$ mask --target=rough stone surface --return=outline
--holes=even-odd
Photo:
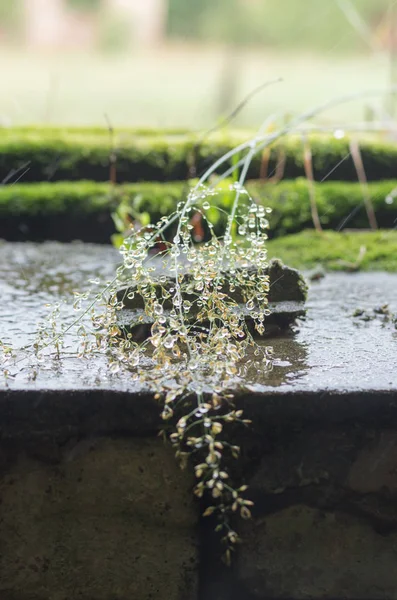
[[[238,567],[240,581],[246,592],[245,598],[265,600],[272,598],[302,600],[306,599],[390,600],[397,597],[397,573],[396,569],[397,547],[397,534],[381,536],[362,520],[337,512],[326,513],[317,509],[301,506],[295,506],[252,522],[244,529],[245,547],[240,556]]]
[[[291,430],[279,433],[277,437],[273,436],[273,443],[270,452],[265,452],[250,482],[250,486],[260,495],[274,494],[278,495],[288,490],[297,490],[312,486],[326,487],[330,485],[343,487],[351,464],[363,443],[363,432],[359,430],[333,430],[325,431],[319,427],[317,431],[314,427],[311,429],[307,428],[302,431]],[[262,454],[262,449],[258,449],[258,453]]]
[[[7,470],[0,483],[0,600],[163,600],[189,600],[197,597],[197,560],[196,525],[198,512],[193,500],[190,477],[179,469],[171,451],[158,439],[108,439],[87,440],[66,446],[59,464],[49,464],[22,454]]]
[[[236,568],[230,573],[213,568],[211,556],[206,562],[204,569],[206,584],[204,600],[301,600],[309,598],[313,600],[390,600],[397,597],[397,502],[394,494],[396,429],[379,429],[357,422],[304,425],[298,422],[280,423],[273,429],[268,425],[264,436],[264,425],[256,422],[241,444],[243,450],[240,465],[241,475],[248,484],[250,496],[254,501],[254,519],[238,526],[243,542],[239,550]]]
[[[397,529],[397,504],[395,494],[395,430],[381,430],[372,428],[365,424],[354,423],[326,429],[314,426],[296,430],[292,428],[270,433],[264,440],[259,430],[245,444],[247,480],[252,494],[256,501],[256,513],[262,516],[289,506],[302,504],[326,510],[339,511],[365,518],[378,532],[389,533]]]
[[[350,471],[348,484],[351,489],[357,492],[365,494],[381,492],[384,492],[396,497],[397,493],[397,431],[387,431],[379,433],[374,442],[360,452]]]

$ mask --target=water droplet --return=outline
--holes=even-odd
[[[139,352],[133,352],[131,356],[129,362],[131,366],[138,366],[140,359]]]
[[[120,369],[120,366],[118,362],[116,361],[109,363],[109,369],[112,374],[116,374]]]
[[[254,302],[251,298],[246,304],[247,311],[248,310],[253,310],[254,308]]]
[[[209,202],[207,201],[205,201],[202,206],[203,206],[203,209],[208,210],[210,207],[211,206]]]
[[[178,346],[174,345],[172,349],[172,353],[175,358],[180,358],[181,354],[181,352]]]
[[[183,304],[183,309],[185,313],[187,313],[189,312],[192,305],[191,302],[187,301],[184,301]]]
[[[168,335],[164,340],[164,347],[168,349],[171,349],[174,345],[176,341],[176,340],[175,336]]]
[[[334,137],[337,139],[343,139],[345,135],[345,134],[344,130],[340,129],[338,129],[334,131]]]
[[[260,223],[259,223],[261,228],[264,229],[268,228],[269,226],[269,222],[268,220],[264,218],[260,218]]]
[[[174,307],[180,307],[181,303],[181,299],[180,299],[179,295],[176,294],[173,298],[172,302],[173,302]]]
[[[155,303],[153,307],[154,313],[157,315],[162,315],[163,313],[163,306],[159,303]]]

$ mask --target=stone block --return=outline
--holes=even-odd
[[[360,452],[356,460],[351,467],[348,480],[348,485],[350,489],[363,494],[385,492],[389,495],[397,496],[397,431],[384,431],[379,433],[375,441]]]
[[[23,455],[10,467],[0,482],[0,600],[162,600],[188,600],[196,598],[197,570],[197,550],[196,527],[198,508],[193,501],[191,476],[179,469],[171,450],[158,439],[119,439],[101,438],[69,447],[58,465],[43,462]]]
[[[326,512],[304,506],[293,506],[279,512],[248,523],[243,534],[244,541],[237,568],[237,574],[240,590],[245,590],[242,597],[261,600],[275,599],[292,600],[340,600],[390,600],[397,597],[397,533],[386,536],[378,535],[366,521],[340,512]]]

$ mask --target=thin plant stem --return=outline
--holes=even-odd
[[[371,198],[363,161],[360,148],[359,143],[355,138],[350,141],[350,150],[362,192],[365,206],[370,226],[372,230],[377,230],[378,226],[373,205]]]
[[[315,228],[317,232],[323,232],[318,212],[316,200],[315,184],[314,180],[313,165],[312,154],[310,144],[308,139],[306,136],[302,136],[302,138],[304,149],[304,168],[308,184],[312,220]]]
[[[367,45],[375,52],[379,50],[378,46],[374,40],[371,30],[351,0],[336,0],[336,2],[346,18],[355,30],[360,36]]]
[[[268,179],[268,173],[271,154],[271,148],[265,148],[262,153],[259,178],[260,180],[265,181]]]
[[[204,140],[212,134],[222,129],[231,123],[251,100],[254,97],[265,89],[283,81],[282,78],[277,78],[263,83],[258,86],[248,93],[232,112],[215,125],[203,133],[193,146],[189,168],[189,177],[193,179],[196,175],[196,166],[197,152]]]
[[[109,163],[109,181],[113,189],[117,182],[117,155],[115,145],[115,135],[114,128],[107,114],[105,114],[105,118],[107,123],[109,135],[110,144]]]
[[[288,134],[293,132],[297,126],[336,106],[353,101],[363,99],[370,97],[382,96],[385,94],[397,94],[397,85],[391,87],[386,92],[383,90],[370,90],[366,92],[354,93],[328,101],[302,114],[291,121],[274,134],[269,134],[258,139],[257,152],[261,151],[274,142]],[[200,179],[197,186],[202,185],[217,169],[220,166],[226,162],[236,154],[248,149],[251,144],[251,140],[241,144],[227,153],[213,164]],[[237,164],[230,167],[219,176],[218,182],[230,176],[236,167],[240,167],[245,163],[243,158]]]
[[[286,161],[286,155],[285,150],[281,149],[280,147],[277,157],[277,161],[274,175],[271,179],[272,183],[277,183],[283,179],[285,173]]]

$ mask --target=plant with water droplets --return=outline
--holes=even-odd
[[[94,325],[105,338],[113,372],[128,368],[144,386],[148,386],[162,405],[161,416],[165,423],[164,433],[174,448],[182,466],[192,461],[197,480],[194,492],[199,498],[204,497],[208,506],[203,514],[217,517],[217,528],[225,544],[227,561],[238,536],[231,523],[231,515],[238,512],[245,518],[249,517],[252,502],[244,496],[245,486],[233,484],[227,465],[228,457],[238,458],[239,448],[230,441],[227,431],[228,424],[248,425],[241,411],[235,409],[230,391],[236,383],[239,364],[250,352],[265,370],[271,365],[271,349],[254,341],[253,329],[261,336],[265,330],[264,320],[268,313],[267,298],[269,288],[266,247],[268,222],[266,209],[256,204],[243,187],[246,166],[239,180],[230,188],[235,198],[223,237],[217,237],[207,214],[214,207],[211,200],[216,193],[216,188],[202,181],[191,189],[185,202],[180,204],[176,215],[131,233],[119,248],[124,262],[119,269],[104,313],[95,316]],[[192,235],[197,214],[201,216],[207,235],[206,241],[196,245]],[[132,329],[120,324],[120,316],[125,306],[136,308],[135,323]],[[143,341],[138,341],[139,324],[146,325],[147,334]],[[165,234],[173,226],[173,242],[168,242]],[[250,316],[251,328],[247,324],[246,315]],[[246,165],[253,153],[251,148]]]
[[[219,158],[189,191],[186,200],[179,203],[176,212],[155,223],[131,230],[120,245],[121,263],[113,279],[101,290],[76,294],[75,305],[78,315],[71,324],[59,326],[59,306],[55,307],[47,325],[41,328],[33,348],[40,359],[46,348],[55,346],[56,356],[61,352],[63,339],[76,326],[79,340],[78,355],[83,358],[103,351],[109,358],[109,371],[115,375],[125,370],[152,391],[161,406],[164,436],[170,441],[182,466],[192,464],[196,476],[195,495],[206,500],[204,515],[216,518],[216,527],[225,545],[225,557],[228,563],[238,538],[234,525],[233,515],[249,518],[252,502],[246,498],[247,487],[233,481],[229,458],[238,458],[240,450],[232,441],[230,431],[250,423],[234,405],[231,390],[238,386],[239,375],[253,364],[262,369],[272,368],[272,349],[256,341],[255,334],[264,335],[269,286],[266,246],[269,210],[255,202],[243,186],[252,157],[308,119],[336,103],[330,102],[295,119],[277,131],[262,133]],[[219,187],[232,174],[236,175],[229,191],[233,198],[222,235],[215,235],[213,216],[220,208],[213,201]],[[127,327],[121,316],[128,305],[134,308],[134,327]],[[13,357],[13,350],[6,344],[0,349],[7,364]],[[196,244],[194,229],[198,222],[204,234],[203,242]],[[213,177],[223,166],[226,170],[214,181]],[[346,97],[343,101],[363,97],[359,94]]]

